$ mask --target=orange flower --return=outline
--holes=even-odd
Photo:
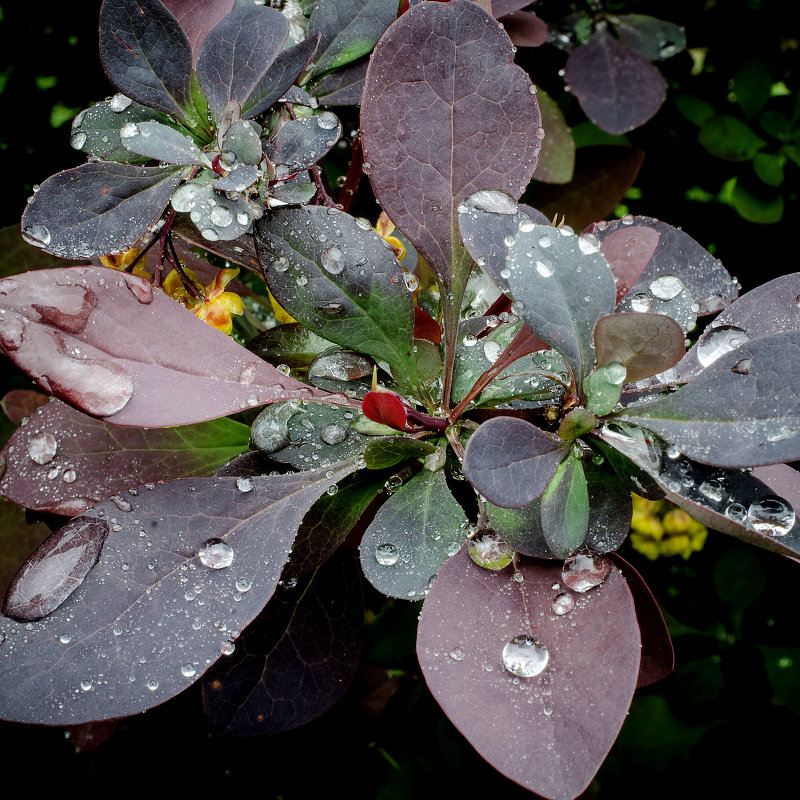
[[[193,313],[200,319],[228,335],[232,332],[232,314],[240,315],[244,313],[244,305],[240,297],[236,293],[224,290],[228,283],[239,274],[239,269],[223,269],[219,271],[213,281],[205,286],[197,284],[196,277],[192,270],[184,267],[184,272],[197,286],[203,298],[195,298],[188,291],[176,270],[171,271],[162,284],[162,288],[166,293]]]
[[[129,265],[135,261],[142,251],[136,248],[132,248],[121,253],[101,256],[99,258],[102,265],[111,268],[124,271]],[[149,281],[152,281],[152,276],[146,269],[146,256],[143,256],[136,264],[133,269],[132,273]]]

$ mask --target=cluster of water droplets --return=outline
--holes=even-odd
[[[652,279],[645,288],[636,288],[625,296],[616,308],[618,312],[626,311],[644,313],[656,313],[672,317],[686,333],[695,327],[699,306],[681,278],[672,274],[662,274]]]

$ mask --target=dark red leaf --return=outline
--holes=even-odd
[[[46,404],[50,399],[47,395],[31,390],[16,389],[10,391],[3,397],[1,405],[4,412],[13,423],[17,425],[21,424],[22,419],[29,417],[41,406]]]
[[[561,564],[523,563],[520,568],[524,581],[517,584],[508,572],[494,572],[475,566],[463,550],[444,565],[423,606],[417,641],[418,657],[430,690],[449,718],[484,758],[507,777],[541,796],[555,800],[572,800],[584,790],[606,756],[624,720],[633,695],[639,669],[640,643],[639,630],[631,593],[620,573],[612,568],[603,584],[585,594],[566,594],[575,603],[572,611],[558,616],[552,609],[562,579]],[[504,668],[503,647],[517,636],[537,638],[550,654],[545,670],[533,677],[518,677]],[[523,592],[531,617],[523,603]]]
[[[515,46],[522,47],[539,47],[547,41],[549,29],[545,21],[531,13],[518,10],[513,11],[500,17],[494,11],[494,4],[492,4],[494,14],[504,27]]]
[[[74,726],[68,726],[67,730],[75,753],[87,753],[94,752],[112,736],[120,721],[115,719],[98,722],[90,722]]]
[[[326,106],[341,105],[360,105],[369,61],[365,58],[329,73],[322,77],[310,90],[313,95],[318,98],[321,104]]]
[[[200,4],[195,0],[162,0],[164,5],[176,19],[185,33],[191,46],[193,61],[197,58],[201,45],[212,28],[224,18],[233,8],[235,0],[206,0]]]
[[[397,430],[403,431],[406,429],[408,404],[401,396],[393,392],[385,391],[371,391],[366,394],[362,403],[362,410],[365,416],[372,420],[389,426]]]
[[[245,408],[284,399],[303,398],[355,406],[355,402],[307,386],[283,374],[223,334],[203,322],[142,278],[108,268],[77,267],[29,273],[0,281],[0,306],[5,312],[0,320],[0,341],[12,360],[49,392],[93,416],[106,418],[116,425],[159,427],[187,424],[235,413]]]
[[[627,226],[618,228],[609,235],[601,239],[601,251],[608,261],[617,282],[617,304],[624,298],[635,284],[650,260],[658,243],[660,235],[655,229],[643,226]],[[588,232],[595,232],[595,225],[591,225]]]
[[[441,344],[442,334],[439,324],[426,312],[417,306],[414,306],[414,338],[427,340],[436,344]]]
[[[589,118],[602,129],[614,134],[622,134],[643,124],[656,113],[664,101],[666,84],[659,71],[642,55],[612,38],[603,26],[599,26],[589,44],[575,48],[568,58],[565,69],[565,78],[570,89]]]

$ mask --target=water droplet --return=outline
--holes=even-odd
[[[668,301],[676,297],[683,291],[685,287],[682,281],[677,276],[671,275],[661,275],[653,280],[649,285],[649,289],[653,296],[664,301]]]
[[[316,117],[319,127],[326,130],[330,130],[336,128],[338,124],[338,118],[331,112],[324,112]]]
[[[83,692],[91,691],[93,685],[90,680],[82,680],[80,683],[80,687]]]
[[[229,226],[233,221],[233,214],[228,208],[221,206],[215,206],[211,212],[210,219],[214,226],[222,228]]]
[[[59,636],[59,642],[64,645],[65,645],[69,644],[72,640],[72,636],[66,633]]]
[[[339,424],[331,423],[332,424],[325,425],[320,432],[320,438],[325,444],[332,445],[339,444],[344,441],[347,436],[347,429]]]
[[[416,275],[411,273],[405,272],[403,276],[405,284],[408,290],[412,292],[417,290],[419,287],[419,280]]]
[[[339,274],[343,271],[345,264],[342,250],[338,247],[334,246],[321,251],[320,260],[321,265],[329,274]]]
[[[579,554],[565,560],[562,570],[562,581],[565,586],[575,592],[584,593],[599,585],[606,579],[611,567],[611,562],[603,557]]]
[[[58,444],[54,436],[48,433],[41,432],[31,437],[28,444],[28,456],[36,463],[42,465],[49,463],[55,456]]]
[[[510,673],[519,677],[530,678],[540,674],[547,666],[549,659],[549,652],[544,644],[538,639],[532,636],[520,635],[511,639],[504,647],[502,653],[503,664]]]
[[[745,375],[749,374],[752,364],[752,358],[746,358],[738,360],[731,370],[733,372],[739,374]]]
[[[181,666],[181,674],[185,677],[190,678],[196,676],[196,669],[192,663],[188,662]]]
[[[680,457],[682,453],[678,447],[671,443],[666,449],[666,454],[668,458],[674,460]]]
[[[146,688],[151,691],[154,691],[158,689],[159,684],[157,680],[153,678],[145,680],[145,684]]]
[[[703,367],[707,367],[722,356],[744,344],[750,339],[749,333],[739,327],[727,325],[721,325],[705,331],[698,341],[696,348],[698,360]]]
[[[22,231],[23,239],[30,244],[37,247],[42,248],[46,247],[51,241],[51,235],[47,227],[41,224],[33,224],[35,225],[25,227]]]
[[[516,242],[516,237],[512,235],[504,237],[504,245],[508,248],[513,247]]]
[[[745,524],[748,514],[747,509],[741,504],[737,502],[731,502],[725,510],[725,514],[733,521],[741,524]]]
[[[559,616],[562,616],[567,614],[573,610],[575,606],[575,601],[572,595],[566,592],[560,592],[554,599],[551,608],[553,613]]]
[[[335,484],[333,484],[327,488],[326,493],[327,495],[332,496],[338,493],[338,486]]]
[[[617,385],[622,385],[625,380],[627,374],[627,370],[625,366],[618,362],[613,362],[605,366],[605,374],[610,383]]]
[[[631,308],[634,312],[645,313],[649,311],[652,307],[652,298],[646,292],[637,292],[631,296],[630,302]]]
[[[124,512],[128,512],[132,511],[132,507],[131,503],[118,495],[115,495],[109,498],[119,510]]]
[[[226,641],[222,646],[220,650],[221,655],[225,656],[229,656],[233,654],[235,650],[235,644],[231,641]]]
[[[485,530],[479,535],[469,540],[468,547],[468,553],[473,562],[483,568],[495,571],[505,568],[511,561],[515,551],[501,539],[498,533],[492,530]]]
[[[467,334],[463,340],[463,344],[468,347],[474,346],[477,342],[476,336],[472,334]]]
[[[253,488],[253,483],[251,478],[247,477],[238,477],[236,483],[238,490],[245,493],[250,492]]]
[[[578,239],[579,248],[584,255],[590,255],[599,252],[599,242],[593,234],[582,234]]]
[[[508,268],[503,268],[500,272],[500,276],[505,280],[509,279],[511,275],[511,270]]]
[[[719,502],[723,499],[724,493],[723,487],[720,481],[716,479],[710,479],[703,482],[698,488],[699,492],[708,499],[714,502]]]
[[[449,654],[451,659],[455,661],[462,661],[465,656],[464,650],[461,647],[457,646],[450,650]]]
[[[770,496],[751,504],[747,512],[747,523],[755,530],[768,535],[778,537],[786,535],[792,528],[795,522],[795,513],[791,505],[785,499],[775,496]]]
[[[234,555],[233,550],[228,544],[221,539],[217,538],[210,538],[203,544],[198,553],[200,560],[203,565],[212,569],[221,569],[229,567],[232,564]]]
[[[550,247],[552,243],[552,240],[550,236],[545,234],[539,238],[538,243],[541,248],[545,249]]]
[[[79,130],[74,132],[71,136],[70,140],[70,144],[73,148],[77,150],[81,150],[84,146],[87,140],[87,134]]]
[[[120,113],[129,107],[133,101],[128,97],[121,93],[118,93],[113,96],[109,102],[110,109],[116,113]]]
[[[393,566],[399,561],[399,549],[393,544],[389,543],[385,543],[377,546],[375,550],[375,557],[378,563],[382,566]]]
[[[486,339],[483,346],[484,354],[489,361],[493,364],[499,357],[503,350],[502,345],[497,341]]]
[[[536,269],[539,274],[543,277],[549,277],[553,275],[553,267],[551,262],[544,260],[537,260],[536,265]]]

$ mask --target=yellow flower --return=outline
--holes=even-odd
[[[404,245],[400,239],[391,235],[395,228],[385,211],[382,211],[374,229],[390,246],[399,261],[403,260],[405,256],[406,250]]]
[[[701,550],[707,537],[707,528],[694,519],[690,515],[667,500],[649,501],[633,493],[633,511],[630,536],[632,547],[650,560],[654,560],[660,556],[673,556],[678,555],[687,560],[692,553]]]
[[[142,251],[136,248],[131,248],[121,253],[101,256],[99,258],[102,265],[111,268],[124,271],[129,265],[135,261]],[[133,274],[151,281],[153,276],[146,270],[146,256],[142,256],[132,270]]]
[[[188,291],[176,270],[171,271],[162,284],[162,290],[193,313],[200,319],[228,335],[232,332],[232,314],[240,315],[244,313],[244,305],[240,297],[236,293],[224,290],[228,283],[239,274],[239,269],[223,269],[219,271],[212,282],[204,286],[198,284],[194,272],[184,267],[185,274],[194,282],[203,298],[196,298]]]

